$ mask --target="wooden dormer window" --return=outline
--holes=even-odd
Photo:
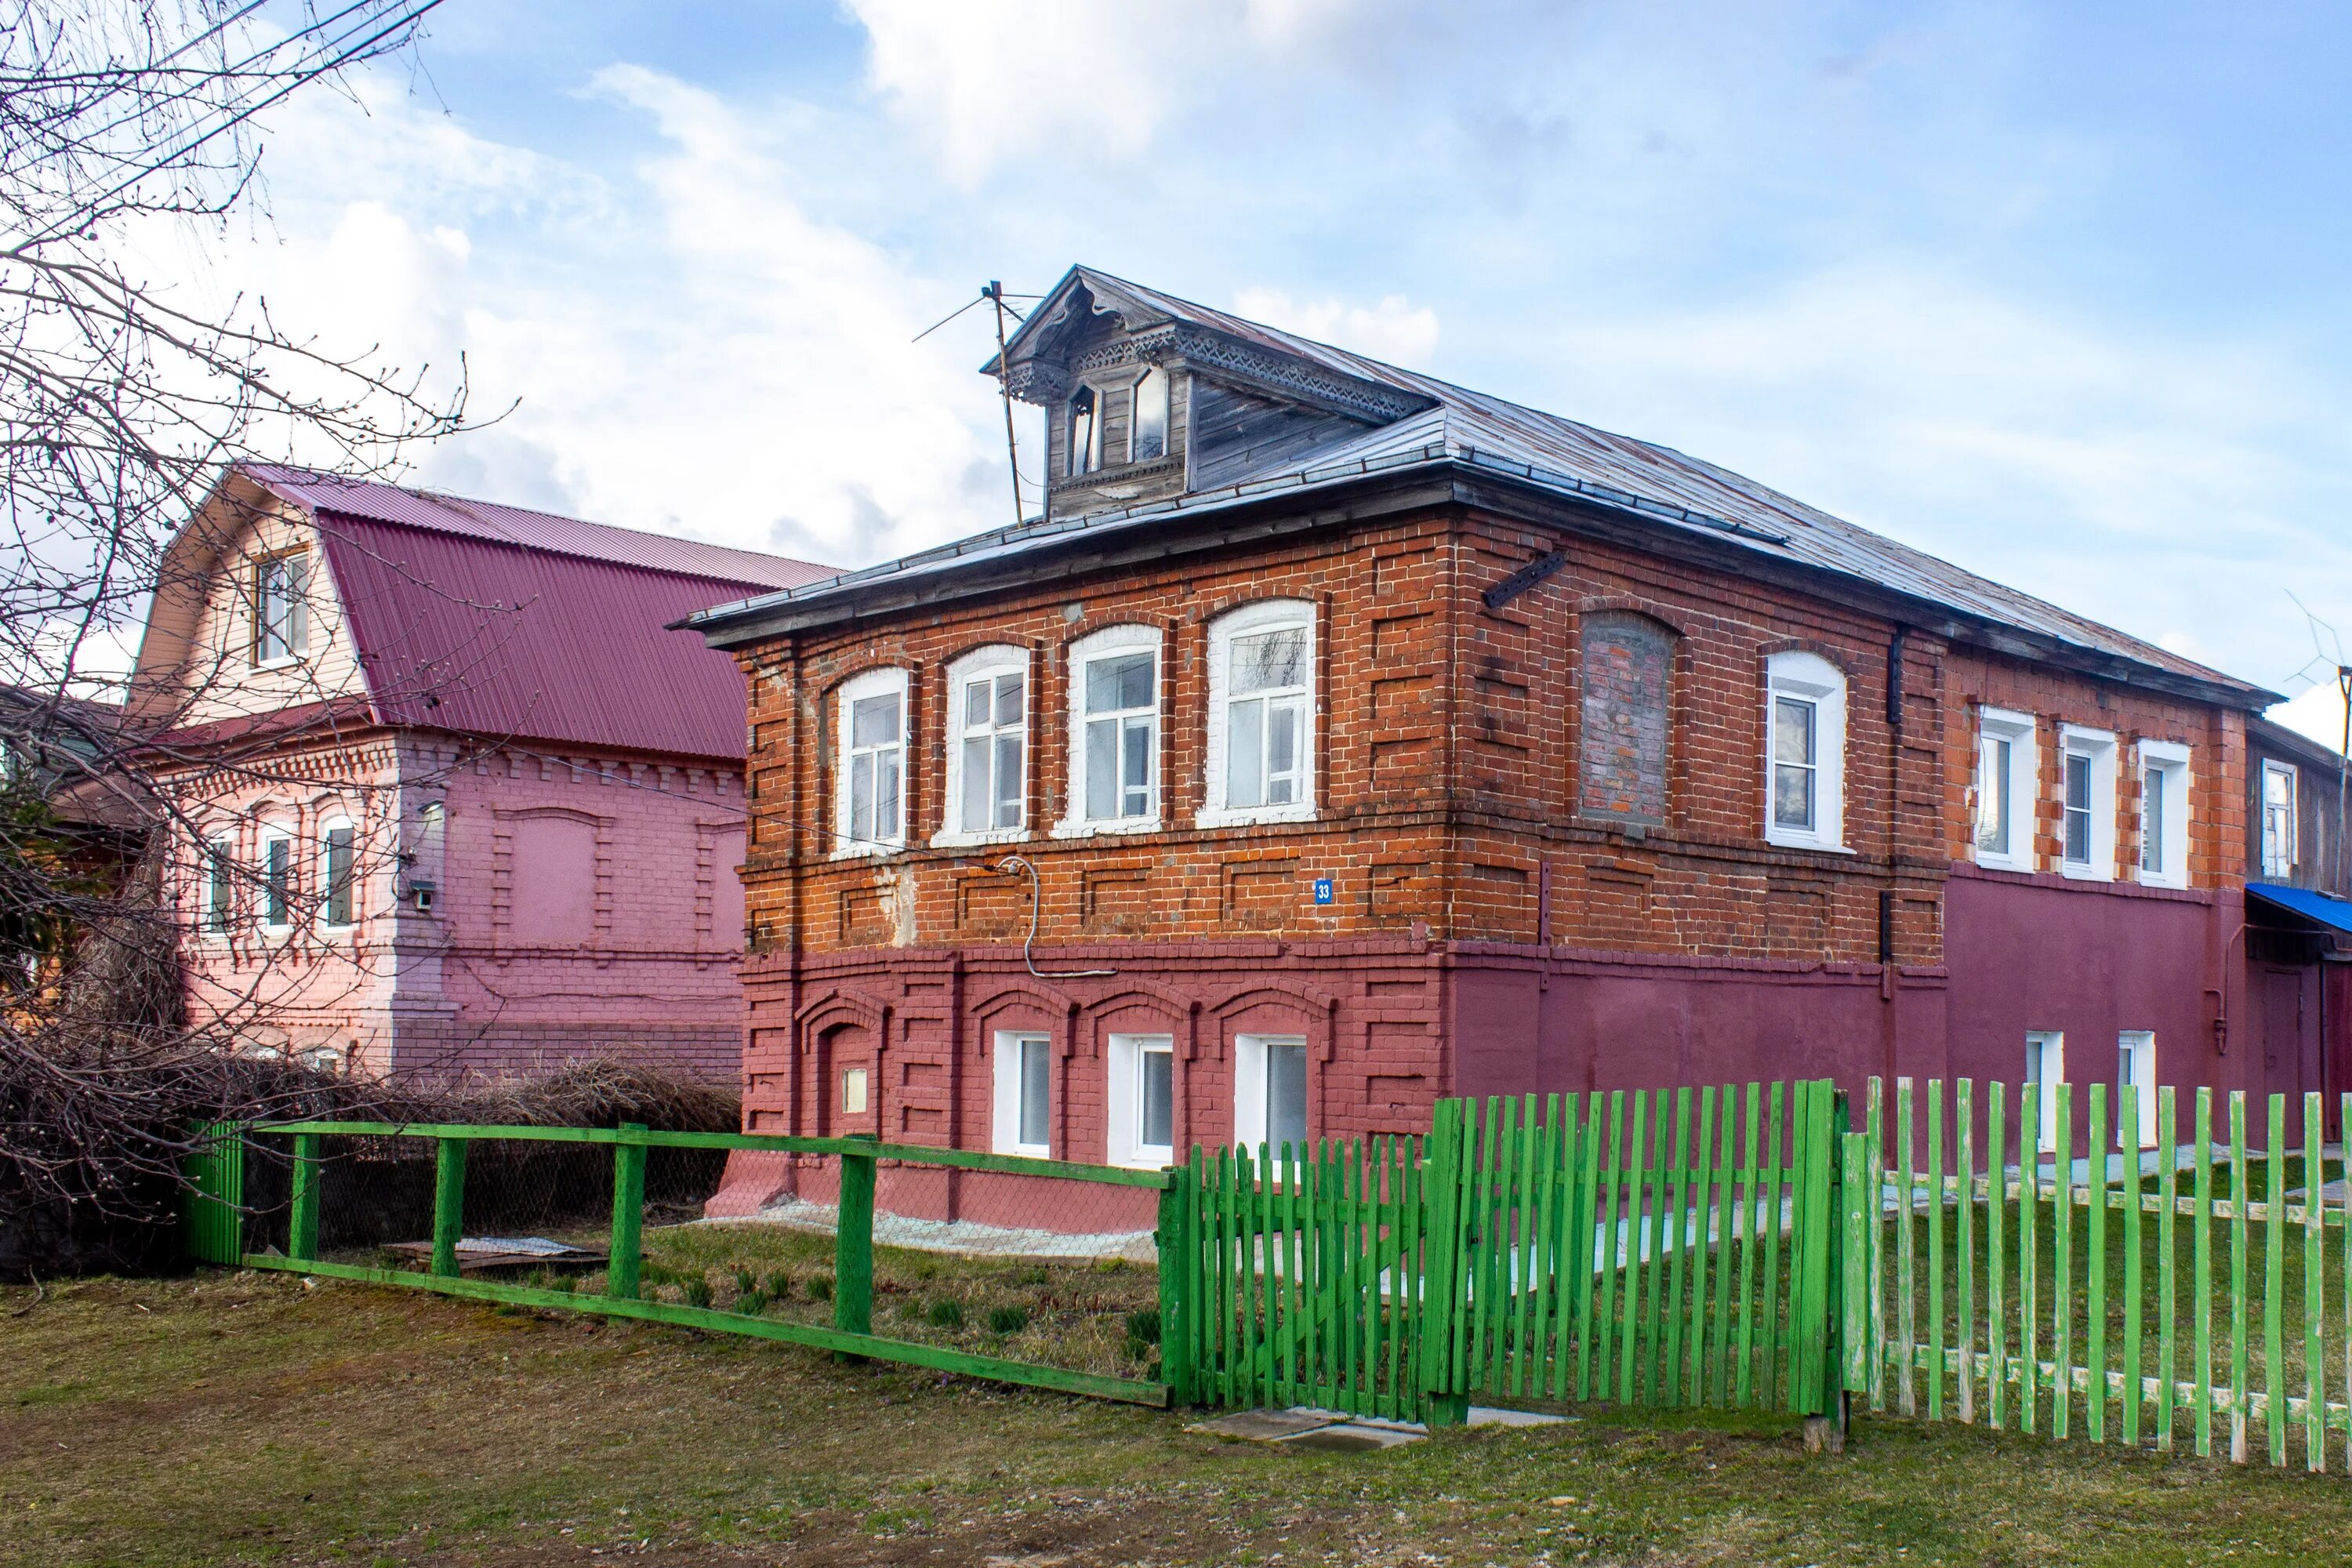
[[[1101,466],[1102,434],[1097,395],[1094,388],[1081,386],[1069,403],[1068,451],[1067,472],[1073,477],[1094,471]]]
[[[1157,367],[1148,368],[1132,390],[1132,424],[1130,438],[1130,461],[1140,463],[1166,456],[1170,409],[1169,378],[1166,372]]]
[[[265,560],[257,564],[254,590],[255,628],[252,655],[255,664],[263,666],[288,662],[308,651],[308,553],[299,552]]]

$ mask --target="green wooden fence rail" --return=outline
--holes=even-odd
[[[842,1138],[665,1132],[630,1124],[613,1129],[308,1121],[205,1128],[190,1158],[183,1233],[188,1256],[198,1261],[412,1289],[520,1306],[588,1312],[740,1334],[1107,1399],[1163,1407],[1192,1381],[1186,1358],[1165,1326],[1161,1379],[1132,1379],[1049,1366],[875,1334],[871,1321],[874,1202],[877,1166],[884,1162],[974,1170],[1160,1191],[1162,1226],[1186,1217],[1168,1198],[1179,1186],[1175,1174]],[[646,1152],[653,1148],[745,1149],[837,1156],[842,1162],[831,1328],[641,1299],[642,1216]],[[458,1271],[468,1147],[475,1142],[506,1139],[609,1145],[614,1150],[613,1214],[605,1293],[600,1297],[464,1277]],[[319,1258],[320,1139],[333,1136],[430,1139],[435,1142],[434,1219],[428,1268],[422,1273],[338,1262]],[[250,1138],[290,1139],[289,1244],[284,1254],[244,1249],[244,1159]],[[1172,1296],[1165,1269],[1161,1280],[1163,1325],[1184,1325],[1189,1302]]]
[[[2277,1465],[2352,1471],[2352,1199],[2340,1149],[2326,1144],[2321,1096],[2270,1096],[2257,1121],[2243,1093],[2195,1089],[2183,1142],[2180,1098],[2169,1086],[2153,1091],[2153,1126],[2143,1126],[2142,1094],[2101,1084],[2016,1087],[1990,1082],[1896,1079],[1890,1113],[1883,1083],[1872,1080],[1864,1130],[1848,1136],[1857,1177],[1844,1186],[1847,1229],[1867,1250],[1845,1317],[1853,1331],[1845,1384],[1873,1409],[2095,1442],[2192,1450]],[[2338,1127],[2352,1125],[2352,1094],[2340,1100]]]

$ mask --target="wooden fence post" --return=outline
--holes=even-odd
[[[628,1142],[625,1135],[647,1131],[644,1123],[622,1122],[618,1127],[625,1139],[614,1145],[614,1190],[606,1278],[606,1294],[609,1299],[634,1300],[640,1295],[642,1276],[642,1222],[647,1149],[642,1142]]]
[[[1841,1137],[1841,1247],[1842,1275],[1837,1342],[1841,1354],[1839,1389],[1845,1394],[1869,1392],[1877,1349],[1871,1279],[1872,1228],[1878,1219],[1871,1135],[1849,1132]]]
[[[294,1136],[292,1150],[288,1257],[299,1261],[316,1261],[318,1256],[320,1206],[320,1137],[315,1133],[302,1133]]]
[[[467,1145],[465,1139],[445,1138],[437,1141],[431,1274],[440,1278],[457,1278],[459,1273],[457,1246],[463,1233],[463,1200]]]
[[[1157,1237],[1160,1322],[1161,1380],[1168,1384],[1172,1406],[1193,1403],[1193,1336],[1190,1261],[1196,1244],[1192,1218],[1196,1189],[1186,1165],[1168,1172],[1168,1184],[1159,1196]]]
[[[871,1329],[872,1239],[877,1162],[875,1155],[845,1152],[842,1155],[837,1220],[834,1327],[843,1331],[867,1334]],[[872,1134],[852,1135],[879,1142]]]
[[[1428,1148],[1428,1171],[1423,1191],[1426,1211],[1424,1243],[1428,1260],[1423,1274],[1422,1368],[1423,1418],[1429,1426],[1459,1426],[1466,1417],[1468,1394],[1454,1352],[1454,1327],[1463,1310],[1460,1261],[1464,1231],[1462,1206],[1463,1168],[1461,1128],[1474,1101],[1441,1100],[1437,1105]]]

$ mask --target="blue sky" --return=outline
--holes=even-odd
[[[415,64],[289,108],[268,130],[273,222],[207,263],[331,338],[446,371],[462,351],[480,407],[520,401],[508,419],[423,457],[422,478],[460,490],[855,565],[998,523],[1010,510],[982,313],[909,342],[991,278],[1035,292],[1076,259],[1595,424],[1683,447],[1941,555],[2292,694],[2315,653],[2302,603],[2352,634],[2352,200],[2351,10],[2334,6],[1535,5],[1381,0],[1161,0],[1154,5],[845,0],[839,5],[448,0]],[[2332,734],[2342,710],[2312,697],[2294,716]]]

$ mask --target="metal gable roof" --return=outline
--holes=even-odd
[[[1102,305],[1133,315],[1132,325],[1181,322],[1429,400],[1430,408],[1301,455],[1278,458],[1222,488],[1176,499],[997,531],[830,580],[709,610],[692,622],[711,634],[765,607],[819,603],[886,583],[960,570],[980,561],[1047,547],[1078,533],[1132,526],[1140,519],[1158,526],[1283,488],[1318,488],[1414,465],[1461,464],[1552,493],[1606,505],[1664,526],[1700,530],[1792,563],[1885,588],[1971,619],[2243,694],[2252,705],[2274,700],[2273,695],[2148,643],[1839,519],[1717,465],[1380,362],[1082,267],[1064,277],[1007,346],[1012,355],[1047,329],[1055,305],[1081,285]]]

